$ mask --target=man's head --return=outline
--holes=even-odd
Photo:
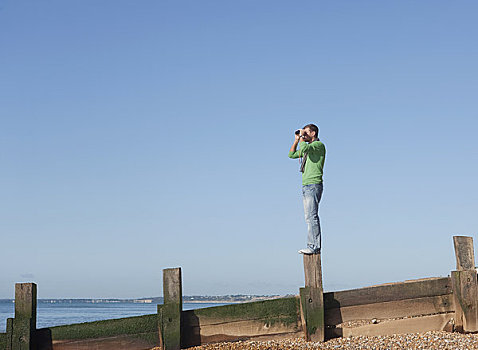
[[[309,142],[318,139],[318,135],[319,131],[318,127],[314,124],[309,124],[303,127],[304,133],[304,141]]]

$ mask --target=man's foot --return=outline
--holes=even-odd
[[[312,249],[308,247],[303,249],[302,249],[298,251],[298,253],[303,254],[309,255],[314,254],[315,254],[315,251]]]
[[[311,255],[312,254],[320,254],[321,251],[320,248],[315,249],[315,250],[311,248],[307,247],[307,248],[299,250],[298,252],[301,254]]]

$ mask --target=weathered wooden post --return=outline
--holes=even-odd
[[[17,283],[15,286],[15,319],[7,318],[7,350],[30,350],[32,347],[32,339],[36,329],[36,318],[37,296],[37,286],[33,283]]]
[[[182,287],[181,268],[171,268],[163,270],[163,291],[164,301],[163,305],[158,305],[160,340],[160,347],[164,350],[179,350],[181,347],[181,323],[182,301]]]
[[[13,328],[13,318],[7,318],[6,329],[6,350],[12,350],[12,346]]]
[[[324,320],[323,287],[322,283],[321,254],[316,254],[308,255],[304,254],[303,259],[304,263],[305,281],[305,287],[300,289],[300,300],[301,318],[306,340],[311,341],[324,341],[325,337]]]
[[[456,317],[455,326],[458,331],[467,332],[474,332],[478,331],[478,289],[477,272],[475,268],[473,241],[472,237],[460,236],[453,236],[456,259],[456,271],[451,271],[451,278],[454,297],[455,309]]]

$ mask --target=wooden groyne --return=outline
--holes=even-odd
[[[36,329],[36,301],[37,286],[32,283],[21,283],[15,285],[15,317],[8,319],[6,333],[0,333],[0,349],[15,350],[76,350],[97,349],[101,350],[138,349],[149,349],[158,345],[167,350],[185,348],[208,343],[254,339],[261,340],[299,338],[315,341],[321,341],[336,337],[347,337],[359,335],[384,335],[444,330],[466,332],[478,332],[478,291],[477,272],[475,268],[473,241],[471,237],[455,236],[453,240],[456,258],[456,270],[452,271],[449,277],[437,277],[385,284],[363,288],[323,293],[320,255],[304,255],[305,284],[298,296],[182,311],[182,283],[181,268],[163,269],[163,287],[164,303],[159,305],[157,314]]]

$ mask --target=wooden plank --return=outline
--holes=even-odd
[[[136,316],[118,319],[114,319],[51,327],[47,329],[39,330],[44,332],[48,330],[50,334],[49,344],[53,343],[53,350],[102,349],[128,348],[132,350],[147,349],[151,349],[158,346],[158,314],[149,314],[151,315]],[[46,337],[41,344],[43,347],[33,348],[35,349],[52,350],[48,346],[48,333],[42,333]]]
[[[250,337],[249,340],[260,341],[278,340],[285,339],[290,339],[301,338],[303,334],[302,330],[301,329],[294,332],[284,333],[261,335]]]
[[[218,334],[222,334],[230,336],[242,337],[243,336],[247,337],[263,335],[296,332],[300,330],[297,324],[293,325],[289,325],[284,322],[280,322],[280,319],[276,320],[272,324],[268,318],[262,318],[264,319],[239,321],[210,325],[198,326],[190,328],[190,331],[195,332],[200,332],[201,336],[210,336]]]
[[[454,293],[456,320],[456,326],[459,331],[470,332],[474,332],[478,331],[478,302],[477,298],[478,294],[478,288],[477,273],[475,269],[471,270],[451,271],[451,277]]]
[[[299,313],[299,301],[297,297],[289,297],[276,299],[236,304],[184,311],[182,313],[182,334],[181,345],[185,348],[211,342],[232,341],[268,336],[272,338],[285,338],[289,334],[302,334],[302,326]]]
[[[322,283],[321,254],[304,254],[303,259],[305,278],[305,287],[310,287],[323,289]]]
[[[300,316],[299,309],[299,302],[298,297],[288,297],[286,298],[280,298],[276,299],[219,306],[183,311],[181,320],[183,329],[188,327],[220,324],[238,321],[255,320],[266,318],[274,322],[275,319],[280,318],[282,319],[287,318],[287,323],[296,325]]]
[[[52,340],[52,333],[50,328],[43,328],[41,329],[36,329],[32,338],[32,344],[31,348],[37,350],[51,350],[53,349]]]
[[[321,288],[307,287],[303,288],[300,288],[300,301],[301,319],[305,337],[306,340],[311,341],[324,341],[325,334],[324,329],[324,317],[323,296],[323,292]]]
[[[421,317],[409,318],[395,320],[351,328],[343,328],[342,333],[343,337],[358,336],[379,336],[410,333],[421,333],[429,331],[436,331],[445,330],[450,322],[452,322],[451,319],[455,317],[455,313],[443,313],[445,314],[440,314]]]
[[[289,323],[288,315],[282,317],[278,317],[272,320],[269,318],[265,318],[253,320],[239,320],[215,324],[190,326],[183,328],[183,336],[181,344],[184,347],[190,347],[208,343],[228,341],[234,341],[266,337],[270,339],[275,338],[286,338],[290,335],[302,336],[302,328],[300,322]]]
[[[145,333],[158,332],[157,314],[149,314],[151,315],[135,316],[123,318],[89,322],[66,325],[61,326],[49,327],[53,341],[66,340],[80,340],[93,338],[94,339],[103,338],[128,334],[133,336],[137,336]],[[152,347],[157,346],[158,338],[152,340]]]
[[[468,270],[475,269],[474,253],[473,242],[473,238],[465,236],[454,236],[453,238],[455,251],[456,261],[456,269],[460,271],[461,270]]]
[[[160,324],[159,330],[160,334],[160,345],[163,350],[180,350],[181,346],[181,322],[182,300],[182,287],[181,268],[163,269],[163,288],[164,304],[159,309],[158,307]]]
[[[133,335],[122,335],[118,336],[100,338],[86,339],[62,340],[52,341],[52,347],[45,349],[60,350],[90,350],[94,349],[109,350],[140,350],[151,349],[154,345],[142,338],[136,337]],[[151,334],[153,337],[155,334]]]
[[[369,304],[392,301],[451,294],[452,292],[451,282],[449,277],[431,278],[392,283],[369,287],[344,291],[324,293],[324,304],[325,310],[335,308],[339,308],[349,306]]]
[[[453,294],[439,296],[410,299],[395,301],[361,305],[344,307],[331,309],[326,310],[324,319],[326,326],[334,326],[344,322],[359,320],[381,319],[407,317],[434,314],[454,311]]]

